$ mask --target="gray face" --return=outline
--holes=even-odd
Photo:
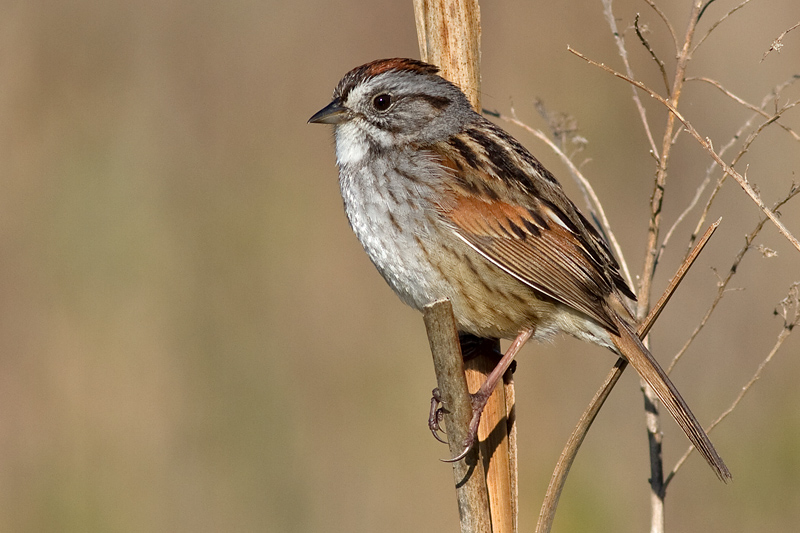
[[[356,83],[350,90],[344,89],[342,105],[350,111],[352,120],[356,120],[383,147],[397,142],[431,143],[456,133],[468,122],[474,120],[475,115],[465,97],[455,86],[435,75],[420,75],[416,73],[389,71]]]

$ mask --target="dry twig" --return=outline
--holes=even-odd
[[[717,294],[705,314],[689,337],[684,345],[673,358],[666,372],[670,373],[677,363],[687,351],[689,347],[708,322],[710,317],[725,294],[729,283],[733,277],[738,271],[740,264],[745,255],[752,247],[752,243],[759,234],[767,220],[767,218],[763,216],[756,226],[745,238],[745,244],[739,251],[734,259],[726,277],[718,282],[717,287]],[[776,213],[779,209],[800,192],[800,187],[794,184],[785,198],[780,201],[772,208]]]
[[[537,524],[536,533],[548,533],[551,529],[560,496],[566,482],[567,477],[578,451],[600,409],[627,366],[627,361],[620,357],[609,373],[577,423],[560,456],[548,487],[540,512]],[[639,328],[637,332],[641,339],[647,335],[674,292],[720,223],[718,219],[706,232],[700,240],[695,248],[686,258],[676,273],[660,298]]]
[[[777,124],[788,133],[797,141],[800,141],[800,136],[789,127],[781,123],[778,118],[788,110],[797,105],[797,101],[782,107],[781,110],[772,115],[766,112],[763,104],[759,107],[747,102],[726,89],[718,81],[703,77],[689,77],[686,81],[701,81],[713,85],[727,96],[743,106],[768,119],[770,124],[773,122]]]
[[[678,50],[678,43],[676,33],[672,25],[664,12],[657,6],[653,0],[645,0],[646,3],[657,13],[664,23],[668,30],[671,36],[673,42],[674,48],[674,53],[677,54]]]
[[[722,17],[713,24],[706,33],[697,43],[691,51],[692,56],[696,51],[717,27],[729,17],[742,8],[751,1],[749,0],[745,0],[733,8]],[[708,5],[712,2],[708,2],[704,8],[709,6]]]
[[[670,97],[670,86],[664,62],[660,59],[658,57],[648,41],[644,36],[639,25],[639,14],[637,14],[634,20],[634,25],[635,31],[641,43],[649,53],[651,57],[657,64],[662,75],[663,80],[668,97]]]
[[[735,157],[731,160],[731,166],[736,165],[741,158],[746,154],[752,144],[761,133],[769,126],[773,123],[775,119],[785,111],[787,107],[785,105],[777,114],[762,123],[752,132],[748,136],[743,143],[741,148]],[[718,180],[708,199],[699,219],[694,233],[692,239],[704,222],[707,217],[716,196],[721,189],[729,173],[724,171],[722,175]],[[799,102],[795,102],[789,105],[793,107]],[[691,247],[691,238],[689,245]]]
[[[707,429],[708,434],[728,416],[733,412],[761,375],[793,330],[800,322],[800,282],[795,282],[791,286],[786,297],[779,303],[774,312],[775,315],[779,315],[784,319],[784,323],[772,348],[765,358],[759,365],[750,380],[743,387],[732,403]],[[672,470],[665,481],[665,485],[670,482],[695,448],[690,446]]]
[[[747,179],[723,161],[714,149],[710,140],[702,137],[692,125],[673,105],[644,84],[591,59],[573,49],[568,47],[569,51],[582,59],[643,90],[666,107],[674,117],[682,123],[686,129],[723,170],[727,174],[731,175],[750,198],[770,220],[778,230],[796,249],[800,252],[800,242],[770,210],[763,202],[758,194]],[[797,104],[792,102],[792,106]]]
[[[734,134],[728,142],[719,149],[718,153],[721,157],[743,136],[745,131],[750,128],[753,121],[759,116],[763,116],[762,112],[769,102],[776,99],[781,91],[798,80],[800,76],[796,75],[774,88],[771,93],[763,98],[759,111],[750,116]],[[700,198],[711,180],[712,173],[717,167],[716,162],[712,161],[707,168],[705,177],[697,188],[694,196],[685,209],[681,212],[665,235],[658,253],[661,255],[670,241],[676,229],[696,206]],[[690,250],[699,231],[704,225],[714,199],[721,188],[727,174],[723,175],[718,181],[707,202],[695,228],[690,236],[687,251]],[[731,163],[733,167],[755,139],[755,135],[749,135],[745,145]],[[755,132],[763,131],[765,124]],[[792,135],[796,135],[793,130],[789,130]]]
[[[616,43],[619,54],[624,64],[629,77],[633,78],[633,72],[629,62],[624,42],[624,38],[617,28],[616,19],[614,16],[611,5],[611,0],[602,0],[606,20],[610,27]],[[647,120],[646,111],[641,101],[637,92],[633,89],[632,97],[639,113],[644,129],[651,147],[652,153],[657,160],[660,156]]]
[[[762,63],[766,57],[770,52],[775,51],[780,52],[783,46],[783,38],[790,32],[800,26],[800,21],[794,25],[780,34],[773,42],[770,47],[761,59]]]

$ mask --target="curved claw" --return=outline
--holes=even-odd
[[[437,387],[432,392],[431,405],[428,423],[430,431],[436,440],[447,445],[448,442],[440,437],[438,433],[445,433],[441,428],[440,423],[443,418],[443,407],[441,407],[441,396]]]
[[[438,420],[441,420],[441,408],[436,411],[436,415],[438,418],[433,425],[429,427],[434,438],[438,441],[444,444],[448,444],[448,441],[440,437],[440,433],[446,435],[446,433],[440,428],[438,424]]]
[[[487,397],[478,394],[473,396],[473,414],[467,429],[467,435],[464,441],[464,449],[458,455],[451,459],[447,460],[441,460],[444,462],[453,463],[465,458],[474,445],[477,440],[478,430],[482,412],[486,403]]]
[[[435,439],[441,443],[445,444],[449,444],[449,442],[441,437],[439,433],[447,435],[444,431],[439,428],[431,428],[432,435],[433,435]]]
[[[461,453],[454,457],[450,459],[441,459],[442,462],[449,463],[454,463],[459,461],[465,458],[472,448],[474,444],[476,439],[474,434],[470,434],[465,441],[464,448]]]

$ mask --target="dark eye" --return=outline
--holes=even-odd
[[[372,99],[373,107],[378,111],[386,111],[390,106],[392,102],[391,96],[388,94],[379,94]]]

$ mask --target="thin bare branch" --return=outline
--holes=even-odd
[[[643,323],[646,327],[642,331],[642,336],[646,336],[654,322],[685,275],[720,224],[722,219],[720,218],[711,225],[701,237],[694,249],[689,252],[660,298],[653,307],[650,313]]]
[[[769,117],[769,114],[761,108],[747,102],[726,89],[718,82],[709,78],[703,77],[688,77],[686,81],[701,81],[712,85],[717,88],[730,98],[747,108],[765,117]]]
[[[588,143],[586,139],[578,135],[578,130],[577,121],[571,116],[565,113],[561,113],[553,112],[547,109],[543,101],[538,98],[534,100],[534,106],[539,114],[546,120],[553,137],[557,142],[560,149],[566,153],[568,152],[568,143],[574,147],[573,151],[566,156],[573,160],[577,154],[582,151]],[[516,119],[517,117],[514,107],[512,105],[511,110],[511,116]]]
[[[653,276],[655,272],[664,193],[666,184],[668,163],[673,143],[673,132],[675,128],[675,114],[668,114],[662,139],[660,156],[657,162],[653,191],[650,202],[650,218],[647,235],[644,260],[638,288],[637,317],[641,320],[649,309]],[[686,31],[684,40],[676,59],[675,71],[669,104],[674,109],[678,104],[683,88],[686,68],[689,59],[688,50],[696,28],[697,15],[702,6],[700,0],[694,0]],[[657,95],[660,100],[666,102],[661,96]]]
[[[579,449],[599,411],[613,388],[621,376],[628,363],[625,359],[619,358],[601,386],[590,402],[587,410],[583,413],[568,440],[560,456],[548,487],[539,515],[535,533],[549,533],[552,527],[559,500],[569,472]]]
[[[670,113],[667,118],[662,139],[661,156],[657,163],[653,190],[650,202],[651,208],[644,259],[638,292],[637,317],[641,319],[650,306],[653,278],[657,264],[659,235],[661,228],[662,208],[668,172],[669,158],[677,135],[675,125],[676,114]],[[656,407],[657,403],[651,388],[643,384],[643,392],[645,400],[645,415],[650,447],[651,471],[650,481],[651,521],[651,533],[662,533],[664,529],[664,512],[663,461],[661,454],[662,433],[660,429],[660,418]],[[677,109],[685,82],[686,70],[690,57],[689,49],[693,40],[702,8],[700,0],[693,0],[683,41],[677,53],[672,87],[668,101],[659,95],[657,97],[672,109]]]
[[[610,27],[616,43],[618,51],[629,77],[633,78],[633,72],[628,59],[627,51],[625,47],[624,38],[618,29],[611,5],[611,0],[602,0],[604,11],[604,15]],[[645,109],[637,93],[634,88],[632,96],[635,105],[638,111],[646,134],[651,147],[651,153],[659,160],[660,155],[654,140],[647,118]]]
[[[725,278],[719,281],[717,287],[717,294],[705,314],[689,337],[684,345],[673,358],[666,372],[669,373],[686,352],[689,347],[708,322],[710,317],[725,294],[729,283],[732,278],[738,272],[740,264],[745,255],[751,248],[752,243],[760,232],[767,220],[767,217],[762,217],[756,226],[745,238],[745,244],[737,254]],[[794,184],[785,198],[780,201],[774,206],[773,211],[777,211],[785,204],[800,192],[800,186]]]
[[[800,323],[800,282],[794,282],[790,288],[787,297],[780,301],[773,314],[783,316],[784,323],[774,345],[764,360],[760,363],[751,379],[744,386],[730,406],[706,429],[707,433],[711,433],[715,427],[734,411],[745,396],[760,377],[767,366],[796,326]],[[695,448],[691,445],[677,463],[665,480],[665,485],[670,482]]]
[[[787,110],[788,108],[784,107],[781,112],[773,116],[767,112],[761,107],[756,106],[747,102],[726,89],[718,82],[709,78],[701,77],[690,77],[685,81],[701,81],[713,85],[727,96],[745,107],[766,118],[772,120],[791,135],[796,141],[800,141],[800,136],[789,127],[784,125],[774,117],[778,116]],[[793,105],[792,106],[796,105],[796,101]]]
[[[705,189],[710,182],[713,171],[718,166],[713,161],[706,170],[706,174],[703,180],[697,188],[694,196],[687,206],[676,219],[670,228],[666,233],[658,252],[658,258],[662,255],[676,229],[694,208],[698,203]],[[732,147],[750,125],[757,115],[753,115],[719,151],[721,157],[727,150]],[[698,232],[697,228],[692,235],[688,251],[693,244]]]
[[[768,50],[765,53],[761,60],[762,63],[766,57],[770,52],[775,51],[780,52],[783,46],[783,38],[790,32],[800,26],[800,21],[794,25],[780,34],[780,36],[775,39]]]
[[[674,52],[677,56],[678,50],[678,43],[676,33],[665,13],[657,6],[653,0],[644,0],[659,16],[662,20],[670,33],[673,41],[674,47]]]
[[[712,204],[717,194],[720,190],[727,176],[724,172],[721,177],[717,182],[708,199],[702,212],[694,231],[690,237],[687,250],[691,249],[693,242],[700,230],[704,225]],[[800,75],[793,75],[792,77],[775,87],[770,94],[766,95],[762,100],[760,107],[763,111],[770,102],[777,100],[782,91],[796,82],[800,79]],[[772,122],[768,120],[748,136],[742,148],[732,162],[731,166],[735,166],[736,163],[744,154],[760,132]],[[719,155],[722,156],[727,147],[731,145],[741,137],[752,122],[759,115],[753,114],[736,133],[732,139],[720,150]],[[709,182],[711,173],[717,166],[716,162],[712,161],[707,171],[703,187]]]
[[[710,139],[702,137],[687,119],[671,104],[647,86],[620,73],[603,64],[594,61],[569,47],[569,51],[593,65],[605,70],[613,75],[622,79],[643,90],[661,103],[683,124],[686,129],[727,174],[731,175],[750,198],[772,222],[778,230],[796,249],[800,252],[800,243],[785,226],[770,210],[763,202],[757,192],[750,184],[748,180],[723,161],[713,148]]]
[[[693,198],[687,206],[676,219],[666,234],[659,250],[659,256],[663,253],[676,229],[694,208],[698,203],[700,198],[711,180],[712,173],[717,167],[716,162],[712,161],[707,168],[705,177],[698,187]],[[716,194],[718,193],[727,174],[723,174],[723,176],[719,179],[702,212],[695,229],[690,236],[687,251],[691,249],[698,234],[699,230],[705,222]],[[718,153],[722,156],[739,140],[746,130],[750,127],[752,123],[759,115],[753,114],[739,129],[726,144],[721,147]],[[732,163],[733,166],[747,151],[747,147],[744,147],[737,155]]]
[[[746,138],[741,149],[731,162],[731,167],[735,166],[738,162],[747,152],[750,146],[764,129],[773,123],[778,115],[775,115],[764,122]],[[718,181],[708,199],[699,219],[697,228],[701,227],[707,217],[713,202],[729,174],[728,172],[724,172]],[[793,106],[799,102],[796,102],[792,104]],[[779,114],[783,112],[782,109]]]
[[[655,52],[646,38],[645,38],[639,25],[639,14],[637,13],[634,20],[634,26],[635,32],[643,46],[644,46],[658,66],[661,73],[667,94],[669,98],[671,95],[671,90],[664,62],[658,58]]]
[[[730,16],[750,2],[750,0],[745,0],[733,8],[727,13],[713,24],[709,29],[707,33],[700,39],[691,51],[691,55],[694,55],[695,52],[718,26]]]
[[[702,7],[700,11],[697,15],[697,20],[699,23],[700,17],[701,19],[703,15],[707,9],[715,0],[707,0],[705,4]]]

